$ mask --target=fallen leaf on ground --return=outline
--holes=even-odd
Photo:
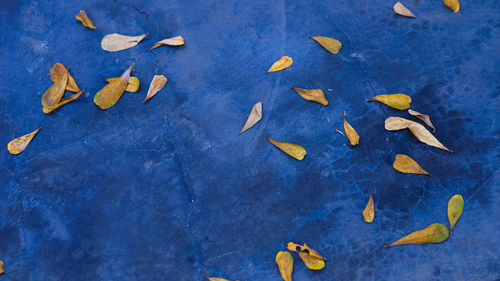
[[[436,130],[431,121],[429,115],[423,114],[419,112],[409,109],[408,108],[408,113],[413,116],[414,116],[420,119],[426,124],[434,130],[434,133]]]
[[[395,158],[395,160],[393,164],[393,168],[402,173],[417,174],[425,174],[430,176],[431,174],[426,171],[414,160],[408,156],[403,154],[397,154]]]
[[[381,102],[391,107],[401,110],[405,110],[409,108],[410,107],[411,99],[408,95],[402,94],[389,94],[387,95],[378,95],[368,100],[368,102],[372,101],[376,101]]]
[[[109,34],[104,37],[101,42],[101,48],[107,51],[114,52],[124,50],[135,46],[144,39],[144,37],[148,35],[148,33],[142,35],[136,36],[129,36],[123,35],[116,33],[112,33],[114,34]]]
[[[306,150],[301,146],[296,144],[285,142],[281,142],[270,139],[272,138],[267,137],[269,141],[270,142],[283,151],[294,158],[298,160],[302,160],[305,156],[306,154]]]
[[[109,108],[115,104],[120,98],[127,87],[131,72],[134,66],[133,62],[132,65],[121,75],[120,79],[114,81],[109,83],[100,90],[94,97],[94,102],[97,106],[103,110]]]
[[[60,63],[56,63],[50,70],[49,72],[51,81],[55,83],[58,79],[62,77],[67,71],[68,73],[68,78],[66,88],[67,91],[75,92],[75,93],[80,91],[74,79],[71,75],[68,70],[64,65]]]
[[[227,279],[221,278],[211,277],[205,276],[205,278],[211,281],[230,281]]]
[[[47,108],[51,108],[57,105],[63,96],[66,88],[69,74],[69,73],[66,69],[66,72],[45,92],[41,99],[42,106]]]
[[[150,84],[147,95],[144,100],[143,103],[143,104],[150,99],[155,95],[164,87],[168,80],[165,76],[161,75],[155,75],[153,78],[152,82]]]
[[[298,252],[298,254],[299,256],[307,267],[312,270],[320,270],[324,268],[325,266],[325,262],[322,260],[312,256],[304,252]]]
[[[9,152],[14,155],[21,154],[19,153],[23,152],[28,145],[41,128],[39,128],[34,131],[30,133],[14,139],[8,143],[7,147]]]
[[[450,236],[452,233],[455,225],[459,219],[462,213],[464,206],[464,201],[462,196],[458,194],[456,194],[449,200],[448,205],[448,210],[447,210],[450,226]]]
[[[341,42],[335,39],[329,37],[321,36],[308,36],[317,42],[323,47],[331,53],[333,54],[337,54],[340,50],[342,46]]]
[[[76,19],[81,22],[84,26],[89,28],[92,29],[96,29],[96,28],[93,24],[93,23],[88,17],[84,10],[80,10],[80,12],[76,15]]]
[[[369,223],[373,222],[375,214],[374,205],[374,201],[372,196],[370,192],[369,195],[369,199],[364,210],[363,210],[362,214],[365,222]]]
[[[311,101],[313,101],[321,104],[325,106],[328,105],[328,101],[325,97],[324,92],[320,89],[304,89],[293,87],[290,88],[294,90],[300,95],[300,96],[306,100]]]
[[[276,61],[266,73],[279,71],[287,68],[291,66],[293,62],[292,58],[287,56],[283,56],[277,61]]]
[[[238,136],[253,126],[262,119],[262,102],[259,102],[254,105],[248,118],[244,126],[239,133]]]
[[[128,92],[137,92],[139,88],[140,84],[139,78],[132,76],[131,75],[128,81],[127,87],[125,91]],[[120,77],[117,77],[113,78],[102,78],[109,83],[110,83],[118,79],[120,79]]]
[[[393,7],[395,13],[400,15],[408,17],[412,17],[415,18],[415,15],[407,8],[401,3],[399,2],[397,2]]]
[[[404,118],[398,117],[387,117],[385,121],[385,129],[391,131],[400,130],[408,128],[411,123],[415,122]]]
[[[345,116],[345,114],[343,119],[344,121],[344,130],[352,146],[359,144],[359,140],[360,138],[356,131],[346,120]]]
[[[83,92],[85,90],[83,90],[66,98],[61,99],[59,103],[53,107],[51,108],[47,108],[43,107],[43,111],[46,115],[47,114],[64,105],[74,100],[80,96]]]
[[[304,252],[318,259],[323,260],[327,260],[317,252],[315,250],[311,249],[304,243],[304,245],[300,245],[292,242],[289,242],[287,245],[287,249],[294,252]]]
[[[455,13],[459,12],[460,8],[460,4],[458,0],[443,0],[443,4],[446,6]]]
[[[399,245],[412,244],[421,244],[436,243],[440,243],[446,240],[449,236],[448,228],[443,224],[438,223],[434,223],[425,228],[421,230],[416,231],[388,245],[383,246],[386,248]]]
[[[449,149],[439,142],[424,126],[418,123],[414,122],[410,124],[408,128],[414,135],[418,140],[431,146],[442,149],[449,152],[453,152],[453,151]]]
[[[5,273],[3,266],[4,262],[3,264],[3,261],[0,261],[0,275]]]
[[[177,46],[184,45],[184,38],[181,36],[171,38],[162,40],[156,43],[150,50],[150,51],[160,46],[164,45],[173,46]]]
[[[293,258],[289,252],[279,251],[276,257],[276,262],[278,266],[281,275],[284,281],[292,281],[293,263]]]

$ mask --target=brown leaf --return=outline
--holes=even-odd
[[[421,244],[436,243],[440,243],[446,240],[449,236],[448,228],[443,224],[435,223],[430,225],[424,229],[414,232],[388,245],[383,246],[386,248],[399,245],[412,244]]]
[[[320,89],[305,89],[297,88],[292,86],[291,89],[295,90],[300,96],[306,100],[311,101],[313,101],[321,104],[325,106],[328,105],[328,101],[325,97],[324,92]]]
[[[314,36],[316,37],[308,36],[317,42],[323,47],[331,53],[333,54],[337,54],[340,50],[342,46],[341,42],[335,39],[329,37],[319,36]]]
[[[4,262],[3,264],[3,261],[0,260],[0,275],[5,273],[3,266]]]
[[[130,76],[129,80],[128,81],[127,87],[125,91],[128,92],[137,92],[139,88],[140,84],[140,82],[138,78],[134,76]],[[120,79],[120,77],[117,77],[113,78],[102,78],[109,83],[110,83],[118,79]]]
[[[439,142],[424,126],[418,123],[414,122],[413,122],[408,128],[414,135],[418,140],[431,146],[439,148],[445,150],[449,152],[453,152],[453,151],[449,149]]]
[[[293,59],[290,57],[286,56],[282,56],[278,61],[276,61],[266,73],[279,71],[287,68],[291,66],[293,62]]]
[[[368,100],[368,102],[372,101],[376,101],[381,102],[391,107],[401,110],[405,110],[409,108],[410,107],[411,99],[408,95],[402,94],[389,94],[387,95],[378,95]]]
[[[455,13],[459,12],[460,8],[460,4],[458,0],[443,0],[443,4],[446,6]]]
[[[293,263],[293,258],[289,252],[279,251],[276,257],[276,262],[278,266],[281,275],[284,281],[292,281]]]
[[[184,45],[184,38],[181,36],[171,38],[162,40],[156,43],[150,50],[150,51],[160,46],[164,45],[173,46],[177,46]]]
[[[53,107],[51,108],[47,108],[43,107],[43,112],[46,114],[48,114],[58,108],[74,100],[80,96],[83,92],[84,90],[81,91],[67,98],[65,98],[61,99],[59,103]]]
[[[62,77],[68,70],[64,65],[60,63],[56,63],[50,70],[49,72],[51,81],[55,83],[58,79]],[[66,88],[67,91],[75,92],[75,93],[80,91],[80,90],[71,74],[68,73],[68,78]]]
[[[92,22],[88,17],[84,10],[80,10],[80,12],[76,15],[76,19],[81,22],[84,26],[89,28],[92,29],[96,29]]]
[[[109,83],[100,90],[94,97],[94,103],[100,108],[104,110],[109,108],[115,104],[121,97],[123,93],[127,87],[131,72],[134,66],[133,62],[132,65],[121,75],[120,79],[114,81]]]
[[[375,214],[374,205],[374,201],[372,196],[370,192],[369,195],[369,199],[364,210],[363,210],[362,214],[365,222],[369,223],[373,222]]]
[[[397,154],[395,158],[395,160],[393,164],[393,168],[402,173],[417,174],[425,174],[430,176],[431,174],[426,171],[414,160],[408,156],[406,155],[401,154]]]
[[[346,120],[345,116],[345,114],[343,119],[344,121],[344,130],[352,146],[359,144],[359,140],[360,138],[356,131]]]
[[[303,246],[298,244],[292,243],[294,242],[289,242],[287,245],[287,249],[294,252],[304,252],[318,259],[325,260],[326,262],[326,259],[317,252],[315,250],[311,249],[304,243],[304,245]]]
[[[123,50],[137,46],[139,42],[140,42],[149,34],[147,33],[142,35],[136,36],[129,36],[123,35],[116,33],[112,33],[114,34],[109,34],[104,37],[101,42],[101,47],[105,50],[110,52],[114,52]]]
[[[206,276],[204,277],[210,281],[230,281],[227,279],[214,277],[210,277]]]
[[[9,152],[14,155],[21,154],[19,153],[23,152],[28,145],[41,128],[39,128],[34,131],[30,133],[14,139],[8,143],[7,147]]]
[[[399,2],[397,2],[394,6],[393,8],[395,13],[400,15],[408,17],[412,17],[415,18],[415,15],[401,3]]]
[[[244,126],[239,133],[238,136],[253,126],[262,119],[262,102],[259,102],[254,105],[248,118]]]
[[[42,106],[47,108],[51,108],[57,105],[63,96],[66,88],[69,74],[67,70],[66,71],[46,92],[45,92],[41,99]]]
[[[408,108],[408,113],[413,116],[414,116],[422,120],[426,124],[433,129],[434,133],[436,130],[431,121],[429,115],[423,114],[419,112],[409,109]]]
[[[294,158],[298,160],[302,160],[305,156],[306,155],[306,151],[302,146],[295,144],[292,143],[275,141],[268,137],[267,137],[269,141],[270,142],[287,154]]]
[[[147,95],[144,100],[143,103],[143,104],[150,99],[155,95],[164,87],[168,80],[165,76],[161,75],[155,75],[153,78],[152,82],[150,84]]]

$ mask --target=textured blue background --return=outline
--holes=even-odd
[[[309,271],[295,254],[294,280],[498,280],[500,276],[500,204],[499,135],[500,5],[498,1],[463,1],[461,13],[453,14],[439,1],[404,1],[417,16],[416,20],[393,15],[392,1],[224,1],[220,0],[166,1],[41,1],[3,0],[0,6],[0,145],[0,259],[6,262],[4,280],[202,280],[202,274],[240,280],[281,280],[273,258],[290,241],[305,242],[329,259],[321,272]],[[401,92],[412,96],[412,108],[430,115],[437,129],[436,137],[456,153],[450,153],[421,144],[407,131],[389,132],[382,127],[386,116],[408,117],[407,113],[365,101],[374,95]],[[463,194],[466,207],[453,235],[444,244],[407,246],[384,249],[382,245],[435,222],[447,223],[446,210],[448,199],[455,193]],[[56,61],[68,65],[80,88],[87,89],[84,96],[49,115],[42,114],[40,97],[51,84],[48,71]],[[133,72],[142,82],[139,93],[125,93],[118,104],[104,112],[93,104],[92,97],[104,84],[100,77],[118,77],[133,61],[137,64]],[[128,35],[149,34],[137,47],[116,53],[105,52],[99,47],[103,35],[116,32]],[[397,173],[391,166],[396,153],[408,154],[432,173],[432,177]],[[309,152],[303,161],[295,161],[267,142],[266,136],[303,145]],[[43,128],[23,154],[12,156],[4,149],[10,140],[38,128]],[[303,100],[288,87],[322,88],[331,103],[326,107]],[[353,148],[334,128],[342,128],[343,111],[361,136],[360,145]],[[263,101],[264,117],[253,129],[237,137],[254,103]],[[164,74],[170,79],[164,89],[145,105],[141,104],[154,74]],[[332,36],[344,43],[339,55],[329,54],[307,35]],[[372,224],[364,223],[360,214],[368,198],[367,189],[375,196],[376,216]],[[177,48],[163,47],[147,52],[156,41],[178,35],[184,36],[187,45]],[[264,75],[269,66],[284,54],[294,58],[293,66],[283,71]],[[87,30],[74,18],[80,9],[85,9],[98,29]]]

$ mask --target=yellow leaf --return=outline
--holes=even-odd
[[[461,215],[464,207],[464,202],[463,197],[459,194],[455,194],[449,201],[448,206],[448,210],[447,210],[450,226],[450,235],[452,234],[454,227]]]
[[[409,109],[408,108],[408,113],[411,115],[416,117],[422,120],[426,124],[434,130],[434,133],[436,130],[433,125],[430,119],[429,115],[423,114],[419,112]]]
[[[171,38],[162,40],[156,43],[150,50],[150,51],[158,47],[163,45],[176,46],[184,45],[184,38],[181,36]]]
[[[3,261],[0,260],[0,275],[5,273],[3,266],[4,262],[3,264]]]
[[[41,128],[39,128],[34,131],[30,133],[14,139],[8,143],[7,147],[9,152],[14,155],[21,154],[19,153],[23,152],[28,145]]]
[[[55,83],[58,79],[62,77],[67,72],[69,72],[66,68],[65,66],[60,63],[59,63],[54,64],[54,65],[49,72],[51,81]],[[68,91],[75,92],[75,93],[80,91],[73,77],[68,73],[68,79],[66,87],[67,92]]]
[[[140,82],[138,78],[134,76],[130,76],[129,80],[128,81],[127,87],[125,91],[128,92],[137,92],[139,88],[140,84]],[[102,78],[109,83],[110,83],[118,79],[120,79],[120,77],[117,77],[113,78]]]
[[[304,252],[298,252],[298,254],[299,256],[307,267],[312,270],[320,270],[324,268],[326,266],[325,265],[324,261],[308,254]]]
[[[48,114],[54,110],[74,100],[80,96],[83,92],[84,90],[81,91],[67,98],[63,98],[58,104],[51,108],[47,108],[43,107],[43,112],[46,114]]]
[[[160,91],[164,86],[167,82],[168,80],[165,76],[161,75],[155,75],[153,78],[152,82],[150,84],[147,95],[144,100],[143,103],[143,104],[150,99]]]
[[[329,37],[319,36],[313,36],[315,37],[309,36],[311,38],[317,42],[323,47],[331,53],[333,54],[337,54],[340,50],[342,46],[341,42],[335,39]]]
[[[388,245],[383,246],[386,248],[399,245],[410,244],[421,244],[436,243],[440,243],[446,240],[449,236],[448,228],[443,224],[435,223],[430,225],[424,229],[414,232]]]
[[[344,130],[352,146],[359,144],[359,140],[360,138],[356,131],[346,120],[345,115],[343,119],[344,121]]]
[[[109,34],[104,37],[101,42],[101,47],[105,50],[110,52],[114,52],[123,50],[134,47],[140,42],[142,41],[144,37],[148,35],[148,33],[142,35],[136,36],[127,36],[116,33],[112,33],[114,34]]]
[[[369,199],[364,210],[363,210],[362,214],[365,222],[369,223],[373,222],[375,214],[374,205],[374,201],[372,196],[370,192],[369,195]]]
[[[230,281],[227,279],[212,277],[211,277],[206,276],[204,277],[210,281]]]
[[[292,281],[293,263],[293,258],[290,253],[282,251],[279,251],[276,257],[276,262],[278,266],[281,275],[284,281]]]
[[[311,101],[313,101],[321,104],[325,106],[328,105],[328,101],[325,97],[324,92],[320,89],[304,89],[293,87],[290,88],[294,90],[300,95],[300,96],[306,100]]]
[[[426,171],[414,160],[408,156],[406,155],[401,154],[397,154],[394,161],[393,166],[394,169],[402,173],[417,174],[423,174],[428,175],[432,175]]]
[[[69,74],[67,70],[66,71],[47,91],[46,91],[42,97],[41,102],[43,107],[50,108],[51,108],[57,105],[63,96],[66,88]]]
[[[455,13],[459,12],[460,8],[460,4],[458,0],[443,0],[443,4],[446,6]]]
[[[120,98],[127,87],[130,76],[131,71],[135,63],[132,64],[122,75],[119,79],[112,82],[103,87],[94,97],[94,102],[97,106],[103,110],[109,108],[115,104]]]
[[[453,151],[449,149],[439,142],[424,126],[418,123],[414,122],[413,122],[408,128],[414,135],[418,140],[428,145],[439,148],[445,150],[449,152],[453,152]]]
[[[376,101],[381,102],[391,107],[401,110],[405,110],[409,108],[410,107],[411,99],[408,95],[402,94],[390,94],[388,95],[378,95],[368,100],[368,102],[372,101]]]
[[[92,29],[96,29],[92,22],[88,17],[84,10],[80,10],[80,12],[76,15],[76,19],[81,22],[84,26],[89,28]]]
[[[404,118],[396,117],[388,117],[385,121],[385,129],[391,131],[399,130],[408,128],[410,124],[411,124],[415,122]]]
[[[291,66],[293,62],[292,58],[287,56],[283,56],[277,61],[276,61],[266,73],[279,71],[287,68]]]
[[[393,8],[395,13],[400,15],[408,17],[412,17],[415,18],[415,15],[407,8],[401,3],[399,2],[397,2],[394,6]]]
[[[253,126],[262,119],[262,102],[259,102],[254,105],[248,118],[244,126],[239,133],[238,136]]]
[[[302,146],[295,144],[292,143],[275,141],[268,137],[267,137],[269,141],[270,142],[283,151],[294,158],[298,160],[302,160],[305,156],[306,155],[306,151]]]
[[[298,244],[292,243],[294,242],[289,242],[287,245],[287,249],[294,252],[303,252],[308,254],[318,259],[325,260],[327,260],[317,252],[315,250],[311,249],[304,243],[304,245],[303,246]]]

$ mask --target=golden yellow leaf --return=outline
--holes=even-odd
[[[148,90],[147,96],[145,98],[143,102],[144,103],[150,99],[160,91],[164,86],[167,82],[168,80],[165,76],[161,75],[155,75],[153,78],[153,79]]]
[[[275,141],[268,137],[267,137],[269,141],[270,142],[283,151],[294,158],[298,160],[302,160],[305,156],[306,155],[306,151],[302,146],[295,144],[292,143]]]
[[[453,151],[449,149],[439,142],[424,126],[416,122],[411,123],[408,128],[414,135],[418,140],[428,145],[445,150],[449,152],[453,152]]]
[[[411,99],[408,95],[402,94],[389,94],[387,95],[378,95],[368,100],[368,102],[372,101],[376,101],[381,102],[391,107],[401,110],[405,110],[409,108],[410,107]]]
[[[443,4],[446,6],[455,13],[459,12],[460,8],[460,4],[458,0],[443,0]]]
[[[293,87],[290,88],[294,90],[300,95],[300,96],[306,100],[311,101],[313,101],[321,104],[325,106],[328,105],[328,101],[325,97],[324,92],[320,89],[304,89]]]
[[[125,91],[128,92],[137,92],[139,88],[140,84],[140,82],[138,78],[134,76],[130,76],[129,80],[128,81],[127,87]],[[118,79],[120,79],[120,77],[117,77],[113,78],[102,78],[109,83],[110,83]]]
[[[463,198],[460,194],[456,194],[449,200],[448,207],[447,211],[450,225],[450,235],[452,234],[454,227],[461,215],[464,207],[464,202]]]
[[[293,258],[289,252],[279,251],[276,257],[276,262],[278,266],[281,275],[284,281],[292,281],[293,263]]]
[[[131,72],[134,66],[133,62],[132,65],[121,75],[120,79],[114,81],[109,83],[100,90],[94,97],[94,102],[97,106],[103,110],[109,108],[115,104],[120,98],[127,87]]]
[[[385,129],[391,131],[400,130],[408,128],[410,124],[414,123],[415,122],[404,118],[396,117],[388,117],[385,121]]]
[[[181,36],[171,38],[162,40],[156,43],[150,50],[150,51],[160,46],[164,45],[173,46],[177,46],[184,45],[184,38]]]
[[[283,56],[277,61],[276,61],[266,73],[279,71],[287,68],[291,66],[293,62],[292,58],[287,56]]]
[[[92,29],[96,29],[92,22],[88,17],[84,10],[80,10],[80,12],[76,15],[76,19],[81,22],[84,26],[89,28]]]
[[[127,36],[116,33],[112,33],[114,34],[109,34],[104,37],[101,42],[101,47],[105,50],[110,52],[114,52],[124,50],[129,48],[134,47],[140,42],[142,41],[144,37],[148,35],[148,33],[142,35],[136,36]]]
[[[8,143],[7,147],[9,152],[14,155],[21,154],[19,153],[23,152],[28,145],[41,128],[39,128],[34,131],[30,133],[14,139]]]
[[[407,8],[401,3],[399,2],[397,2],[393,7],[395,13],[400,15],[408,17],[412,17],[415,18],[415,15]]]
[[[3,266],[4,262],[3,264],[3,261],[0,260],[0,275],[5,273]]]
[[[323,47],[331,53],[333,54],[337,54],[340,50],[342,46],[341,42],[335,39],[329,37],[321,36],[313,36],[315,37],[309,36],[311,38],[317,42]]]
[[[344,121],[344,130],[352,146],[359,144],[359,140],[360,138],[356,131],[346,120],[345,116],[345,114],[343,119]]]
[[[222,278],[210,277],[206,276],[204,277],[210,281],[228,281],[230,280]]]
[[[74,100],[80,96],[83,92],[85,90],[83,90],[66,98],[61,99],[59,103],[53,107],[51,108],[47,108],[43,107],[43,112],[46,114],[48,114],[58,108]]]
[[[324,268],[325,266],[325,262],[322,260],[315,257],[304,252],[298,252],[298,254],[299,256],[307,267],[312,270],[320,270]]]
[[[433,125],[430,119],[429,115],[423,114],[419,112],[409,109],[408,108],[408,113],[411,115],[416,117],[420,119],[426,124],[434,130],[434,133],[436,130]]]
[[[370,192],[369,195],[369,199],[364,210],[363,210],[362,214],[365,222],[369,223],[373,222],[375,214],[374,203],[373,197],[372,196]]]
[[[238,136],[253,126],[262,119],[262,102],[259,102],[254,105],[248,118],[244,126],[239,133]]]
[[[316,251],[310,248],[304,243],[304,245],[294,244],[296,243],[290,242],[287,245],[287,249],[291,251],[297,252],[303,252],[308,254],[318,259],[326,261],[327,260]]]
[[[403,154],[397,154],[394,161],[393,166],[394,169],[402,173],[417,174],[423,174],[428,175],[432,175],[425,170],[414,160],[408,156]]]
[[[68,91],[75,92],[75,93],[80,91],[74,79],[64,65],[60,63],[56,63],[51,69],[49,72],[51,81],[55,83],[58,79],[62,77],[67,71],[68,73],[68,79],[66,87],[67,92]]]
[[[63,96],[66,88],[69,74],[69,73],[66,69],[66,72],[45,92],[41,99],[42,106],[47,108],[51,108],[57,105]]]
[[[388,245],[383,246],[386,248],[399,245],[410,244],[421,244],[436,243],[440,243],[446,240],[449,236],[448,228],[443,224],[435,223],[430,225],[424,229],[414,232]]]

